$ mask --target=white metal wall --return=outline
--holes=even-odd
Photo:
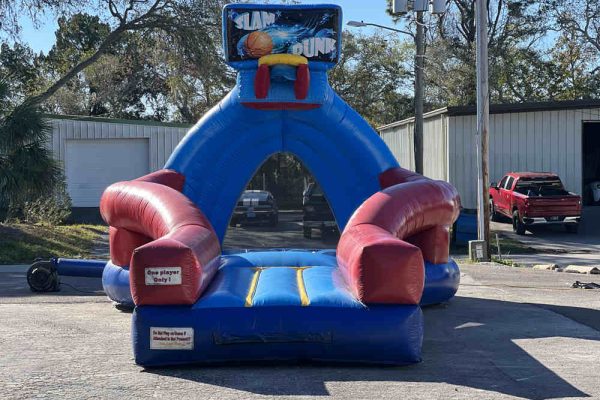
[[[583,121],[600,121],[600,108],[594,109],[539,111],[516,113],[494,114],[490,115],[490,158],[489,169],[491,182],[498,181],[504,173],[514,171],[541,171],[558,173],[568,190],[581,194],[582,169],[581,144]],[[476,163],[474,138],[476,130],[476,115],[452,116],[448,119],[448,138],[449,181],[456,186],[461,196],[463,208],[476,208]]]
[[[424,147],[423,168],[424,175],[433,179],[448,180],[449,176],[448,171],[448,156],[447,148],[448,132],[447,125],[448,117],[444,114],[430,117],[424,122],[423,149]]]
[[[154,171],[162,168],[172,152],[189,128],[183,127],[160,126],[139,124],[97,121],[65,119],[50,119],[53,128],[50,146],[55,157],[60,161],[64,161],[66,152],[66,140],[73,139],[112,139],[145,138],[149,139],[149,170]]]
[[[448,169],[447,146],[448,134],[447,125],[448,117],[444,114],[439,114],[425,119],[424,124],[423,142],[424,152],[423,168],[425,175],[433,179],[448,180]],[[414,142],[414,123],[410,120],[398,125],[381,129],[381,136],[403,168],[414,170],[415,165],[413,148]]]
[[[414,164],[415,166],[413,149],[414,137],[414,125],[412,122],[408,122],[388,129],[382,129],[380,135],[402,167],[409,169],[414,171]]]

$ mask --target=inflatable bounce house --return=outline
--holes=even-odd
[[[120,303],[135,303],[132,332],[135,361],[142,366],[264,360],[355,362],[398,365],[419,362],[423,333],[423,319],[420,306],[447,301],[457,292],[460,271],[449,257],[449,227],[458,216],[460,205],[456,190],[447,182],[435,181],[401,168],[378,134],[330,88],[326,72],[338,62],[341,45],[341,9],[334,5],[266,5],[234,4],[223,9],[224,52],[229,65],[238,71],[235,88],[190,130],[161,170],[132,181],[116,183],[106,189],[101,201],[101,213],[110,227],[110,260],[103,271],[103,282],[107,296]],[[278,152],[292,153],[302,161],[322,186],[342,234],[337,249],[321,251],[287,249],[222,251],[222,242],[238,198],[263,160]]]

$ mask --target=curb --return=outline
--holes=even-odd
[[[563,269],[556,264],[537,264],[539,265],[534,265],[532,268],[535,270],[545,270],[561,272],[562,270]]]
[[[571,273],[590,274],[600,274],[600,268],[596,266],[586,266],[574,265],[570,265],[563,269],[563,272]]]
[[[20,264],[16,265],[0,265],[0,273],[14,273],[21,272],[25,273],[31,265],[32,264]]]

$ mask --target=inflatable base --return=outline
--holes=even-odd
[[[304,361],[327,362],[369,363],[387,365],[401,365],[419,362],[423,332],[423,321],[420,307],[407,305],[363,305],[346,289],[343,279],[339,276],[334,251],[271,250],[233,253],[223,255],[219,271],[207,292],[192,306],[137,306],[133,316],[133,344],[136,363],[147,367],[181,364],[259,361]],[[436,265],[438,274],[430,276],[445,279],[427,292],[427,301],[434,302],[456,291],[459,275],[455,264],[451,262],[441,267]]]
[[[115,266],[111,261],[107,262],[102,275],[102,283],[104,291],[111,300],[120,305],[128,307],[134,307],[134,303],[132,298],[129,280],[129,269],[126,267]]]
[[[449,301],[456,293],[459,287],[460,281],[460,271],[458,266],[455,261],[450,259],[446,264],[432,264],[425,261],[425,285],[420,303],[421,307],[443,303]]]
[[[244,362],[251,361],[293,361],[372,363],[386,365],[402,365],[419,362],[422,337],[422,315],[419,306],[381,306],[361,309],[348,307],[288,306],[213,308],[194,307],[190,310],[179,307],[148,307],[137,307],[133,317],[133,337],[135,360],[137,364],[148,367],[183,364]]]

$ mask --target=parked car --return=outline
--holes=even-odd
[[[563,224],[568,232],[577,233],[581,217],[581,196],[568,192],[564,187],[558,175],[551,173],[520,172],[516,173],[512,172],[505,175],[498,184],[493,183],[489,190],[490,211],[492,220],[496,221],[502,216],[510,218],[513,224],[513,231],[520,235],[524,234],[528,227],[540,224]]]
[[[276,226],[278,223],[278,209],[277,204],[272,194],[268,191],[256,190],[247,190],[243,192],[238,201],[230,222],[230,226],[234,226],[245,223],[266,223],[271,226]]]
[[[303,234],[305,238],[311,238],[313,229],[321,230],[321,237],[328,233],[333,233],[337,231],[337,225],[333,214],[325,197],[324,193],[319,185],[315,183],[310,183],[303,194]]]

